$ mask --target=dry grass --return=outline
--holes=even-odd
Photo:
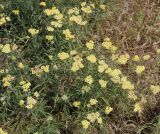
[[[146,54],[151,54],[149,55],[154,56],[157,48],[160,47],[160,0],[129,0],[131,1],[123,0],[117,0],[115,6],[110,6],[109,15],[100,22],[97,26],[97,30],[96,36],[100,40],[106,36],[110,37],[119,48],[121,48],[122,52],[126,52],[131,55],[138,55],[141,57]],[[109,130],[110,130],[109,134],[115,133],[126,134],[138,133],[139,134],[150,134],[152,133],[157,134],[155,129],[153,131],[154,126],[154,122],[158,124],[157,121],[160,115],[160,96],[157,96],[157,100],[153,100],[153,98],[151,98],[147,105],[144,113],[138,117],[136,116],[132,116],[128,115],[129,118],[124,114],[117,112],[117,117],[115,112],[110,125]],[[154,73],[153,75],[154,70],[151,66],[157,62],[153,56],[153,59],[145,63],[148,71],[147,81],[141,81],[145,88],[154,80],[160,81],[160,70],[158,71],[156,77]],[[129,65],[125,67],[125,71],[126,69],[128,74],[129,70]],[[132,78],[133,76],[135,74],[132,74]]]

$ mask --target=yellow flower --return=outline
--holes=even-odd
[[[87,55],[87,60],[91,62],[91,63],[95,63],[97,60],[96,56],[92,54],[88,56]]]
[[[0,129],[0,134],[8,134],[8,132],[4,131],[1,127]]]
[[[40,6],[41,6],[45,7],[46,5],[46,3],[44,2],[40,2]]]
[[[102,117],[98,117],[100,118],[97,118],[97,122],[100,124],[102,124]]]
[[[9,44],[7,44],[3,46],[2,51],[4,53],[10,53],[11,52],[11,48]]]
[[[60,14],[60,11],[55,7],[50,8],[52,9],[45,9],[44,12],[47,16],[56,15],[56,14]]]
[[[52,41],[54,37],[51,35],[46,35],[46,37],[45,37],[48,41]]]
[[[65,35],[65,39],[68,40],[76,38],[75,37],[71,32],[69,29],[65,29],[67,30],[63,30],[63,34]]]
[[[92,10],[90,6],[86,6],[84,7],[85,6],[81,7],[81,9],[84,13],[91,14],[92,12]]]
[[[24,100],[20,100],[19,103],[20,107],[21,106],[24,104]]]
[[[90,124],[91,123],[86,120],[82,120],[81,123],[84,129],[87,129],[89,126]]]
[[[156,53],[157,51],[157,54],[160,54],[160,49],[157,49]]]
[[[101,73],[105,71],[108,67],[108,65],[104,62],[106,61],[100,60],[97,62],[99,63],[98,68],[98,72]]]
[[[105,111],[106,114],[109,114],[112,110],[113,112],[113,108],[109,106],[106,106]]]
[[[74,103],[73,101],[73,106],[76,107],[80,107],[81,103],[80,101],[75,101]]]
[[[105,88],[107,83],[107,81],[101,79],[100,78],[99,83],[102,88]]]
[[[44,72],[48,73],[49,71],[49,65],[45,65],[47,66],[41,66],[41,68]]]
[[[122,77],[121,79],[122,89],[124,89],[133,90],[134,88],[134,84],[132,84],[129,80],[128,81],[126,77]]]
[[[12,75],[8,75],[2,79],[3,85],[3,87],[9,87],[11,85],[11,81],[14,80],[14,77],[10,76]]]
[[[32,109],[33,107],[37,102],[37,100],[35,100],[35,99],[31,97],[27,97],[27,106],[25,106],[29,109]]]
[[[137,97],[133,91],[129,91],[128,94],[128,98],[131,99],[136,100],[137,98]]]
[[[148,60],[152,57],[149,55],[150,54],[143,56],[143,60]]]
[[[89,86],[82,86],[82,93],[89,92],[91,89]]]
[[[49,60],[53,60],[53,56],[52,55],[48,55]]]
[[[19,15],[19,12],[21,11],[17,10],[12,10],[12,13],[16,14],[14,15]]]
[[[74,62],[73,63],[71,69],[74,73],[75,72],[79,70],[84,67],[84,66],[81,61],[76,61]]]
[[[143,109],[142,104],[141,102],[136,102],[134,105],[134,112],[136,112],[141,113]]]
[[[64,52],[62,52],[58,54],[59,59],[64,60],[69,58],[69,54]]]
[[[137,74],[140,74],[145,71],[145,67],[143,66],[139,66],[139,64],[136,68],[136,70],[135,70]]]
[[[136,62],[140,61],[140,59],[138,55],[136,55],[131,59]]]
[[[89,84],[89,85],[93,83],[93,79],[91,75],[89,75],[85,78],[85,82]]]
[[[36,92],[38,91],[34,92],[34,96],[37,98],[40,96],[38,92]]]
[[[86,5],[86,2],[82,2],[81,5],[82,7]]]
[[[48,28],[47,26],[47,30],[50,32],[54,31],[54,28],[53,28],[49,26]]]
[[[77,53],[77,51],[75,50],[71,50],[70,53],[70,55],[76,55]]]
[[[102,45],[105,49],[109,50],[111,48],[112,44],[112,42],[108,41],[106,41],[102,43]]]
[[[68,96],[66,95],[64,95],[60,98],[62,98],[62,100],[67,101],[68,100]]]
[[[51,21],[51,25],[55,27],[55,28],[59,27],[58,28],[62,27],[62,21],[58,20],[59,21]]]
[[[97,122],[100,117],[100,113],[98,112],[93,113],[87,114],[87,119],[92,123],[96,121],[97,119]]]
[[[155,95],[159,93],[160,91],[160,86],[151,85],[150,88],[153,94]]]
[[[68,12],[69,15],[73,14],[78,15],[79,14],[79,10],[76,6],[75,8],[69,9]]]
[[[70,21],[74,22],[79,25],[83,25],[87,24],[87,21],[83,21],[81,15],[77,15],[76,17],[76,15],[72,15],[69,19]]]
[[[120,71],[122,70],[117,69],[113,69],[113,70],[110,68],[109,67],[106,71],[106,73],[107,73],[111,76],[113,77],[118,76],[123,73]]]
[[[28,32],[33,36],[39,33],[39,30],[38,30],[34,28],[30,28],[29,27]]]
[[[117,60],[118,63],[121,64],[125,65],[129,59],[130,56],[127,54],[123,55],[120,55],[120,56]]]
[[[18,65],[18,66],[20,69],[24,69],[24,67],[23,63],[20,62]]]
[[[94,41],[90,40],[90,41],[86,43],[87,48],[91,50],[94,48]]]
[[[90,105],[96,105],[98,101],[95,99],[90,99],[90,102],[89,100]]]
[[[105,10],[106,9],[106,5],[102,4],[99,6],[102,10]]]
[[[24,92],[28,92],[26,91],[30,90],[31,83],[26,81],[23,81],[23,79],[20,83],[21,86]]]

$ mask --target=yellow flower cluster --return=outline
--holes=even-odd
[[[140,74],[145,71],[145,66],[139,66],[139,64],[136,68],[135,72],[138,74]]]
[[[99,7],[103,10],[105,10],[107,6],[103,4],[102,3]]]
[[[127,54],[123,54],[125,55],[120,55],[118,59],[117,58],[117,63],[120,64],[125,65],[129,59],[131,57]]]
[[[17,10],[12,10],[12,13],[16,15],[19,15],[19,12],[21,11]]]
[[[134,105],[134,112],[136,112],[141,113],[143,109],[143,105],[141,101],[140,102],[136,102]]]
[[[44,2],[40,2],[39,5],[45,7],[46,6],[46,2],[42,1]]]
[[[105,111],[106,114],[111,114],[109,113],[113,111],[113,108],[109,106],[106,106]]]
[[[99,102],[95,99],[90,99],[89,102],[91,106],[95,105]]]
[[[80,108],[81,102],[79,101],[75,101],[74,103],[73,101],[73,106],[78,108],[79,106]]]
[[[160,86],[151,85],[150,88],[153,94],[155,95],[159,93],[160,91]]]
[[[86,91],[86,93],[90,91],[92,89],[88,86],[82,86],[82,93],[85,93]]]
[[[11,48],[10,44],[5,44],[2,48],[2,52],[5,53],[10,53],[11,52]]]
[[[53,19],[56,19],[51,21],[51,25],[55,27],[55,28],[60,27],[58,28],[62,27],[63,14],[60,13],[59,9],[55,8],[57,7],[53,7],[50,9],[45,9],[44,12],[47,16],[53,16]],[[51,31],[53,31],[52,29]]]
[[[93,79],[91,75],[89,75],[85,78],[85,82],[89,84],[90,86],[93,82]]]
[[[69,20],[72,22],[74,22],[79,25],[86,25],[87,23],[87,21],[83,21],[81,15],[73,15],[69,17]]]
[[[0,13],[0,26],[4,25],[5,24],[10,21],[10,17],[9,17],[2,13]]]
[[[88,41],[90,42],[86,42],[86,47],[90,50],[92,50],[94,47],[94,41],[92,40]]]
[[[0,134],[8,134],[8,132],[4,131],[1,127],[0,129]]]
[[[152,57],[148,54],[143,56],[143,60],[148,60]]]
[[[101,87],[101,88],[105,88],[107,84],[107,81],[106,81],[102,79],[101,80],[100,78],[99,83]]]
[[[58,58],[61,60],[65,60],[69,58],[69,54],[65,52],[62,52],[58,54]]]
[[[34,28],[30,28],[29,27],[28,32],[33,36],[39,33],[39,30],[38,30]]]
[[[20,83],[21,86],[24,92],[26,92],[30,90],[31,83],[29,81],[25,81],[23,79]]]
[[[92,63],[96,63],[97,59],[95,55],[93,54],[90,55],[86,57],[88,61],[90,61]]]
[[[24,69],[24,65],[21,61],[19,64],[18,62],[18,66],[20,69]]]
[[[47,29],[47,31],[52,32],[54,31],[54,28],[50,26],[48,26]]]
[[[46,35],[45,39],[49,41],[52,41],[54,38],[54,36],[50,35]]]
[[[76,38],[75,37],[71,32],[69,29],[65,29],[67,30],[63,30],[63,34],[65,35],[65,39],[68,40]]]
[[[112,41],[111,43],[110,38],[106,37],[108,38],[105,38],[102,44],[102,46],[106,49],[111,51],[111,53],[115,53],[116,52],[118,48],[112,44]]]
[[[100,125],[102,122],[102,117],[100,117],[100,113],[98,112],[93,113],[95,112],[89,114],[88,113],[86,118],[91,122],[89,123],[94,123],[96,120]]]
[[[60,14],[60,11],[55,7],[50,8],[52,9],[45,9],[44,12],[47,16],[55,15]]]
[[[138,62],[140,61],[140,57],[137,55],[135,55],[132,59],[133,61]]]
[[[93,4],[87,4],[86,2],[82,2],[81,5],[81,9],[84,13],[89,14],[91,14],[93,9],[95,8],[95,5]]]
[[[128,98],[134,100],[138,99],[137,98],[136,93],[135,95],[134,91],[130,90],[128,93]]]
[[[44,72],[47,73],[49,72],[49,65],[45,65],[41,66],[42,65],[37,65],[33,68],[31,68],[32,74],[34,74],[38,77],[42,77],[41,76]]]
[[[3,85],[3,87],[9,87],[11,85],[11,81],[14,80],[14,77],[10,75],[8,75],[2,79]]]
[[[32,109],[33,107],[37,102],[37,100],[36,100],[32,97],[27,97],[27,106],[25,106],[29,109]]]
[[[76,6],[75,8],[72,8],[68,10],[68,13],[69,15],[73,14],[78,15],[79,14],[79,10]]]
[[[81,123],[84,129],[87,129],[89,127],[90,123],[90,122],[86,120],[82,120]]]
[[[98,63],[99,64],[98,67],[98,71],[99,73],[103,73],[108,67],[108,66],[105,62],[104,60],[99,60]]]
[[[83,68],[84,66],[82,63],[83,59],[78,55],[77,55],[74,57],[73,58],[74,61],[71,68],[71,71],[75,72]]]

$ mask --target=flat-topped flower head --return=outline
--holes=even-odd
[[[91,75],[89,75],[85,78],[85,82],[89,84],[90,86],[93,82],[93,79]]]
[[[30,28],[29,27],[28,32],[33,36],[39,33],[39,30],[38,30],[34,28]]]
[[[69,54],[65,52],[62,52],[58,54],[59,59],[61,60],[65,60],[69,58]]]

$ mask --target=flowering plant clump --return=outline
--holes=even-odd
[[[140,79],[147,80],[146,74],[148,69],[145,63],[150,61],[153,57],[148,54],[142,56],[136,55],[131,56],[128,52],[123,52],[118,45],[113,40],[108,37],[98,40],[93,36],[93,30],[98,22],[108,14],[109,10],[109,2],[95,0],[91,1],[63,0],[55,1],[45,0],[47,1],[29,0],[25,1],[17,0],[9,0],[0,4],[0,26],[1,30],[0,51],[1,62],[0,69],[0,114],[0,134],[17,133],[49,134],[72,133],[80,128],[80,133],[91,133],[93,128],[102,131],[107,126],[109,126],[109,119],[114,119],[113,116],[116,111],[122,111],[129,112],[133,115],[141,115],[145,109],[147,102],[150,98],[156,98],[160,91],[160,86],[158,81],[150,81],[149,86],[144,87]],[[157,63],[160,59],[160,51],[158,48],[155,58],[155,65],[159,67]],[[129,73],[123,68],[125,65],[130,67]],[[122,105],[126,106],[124,109]]]

